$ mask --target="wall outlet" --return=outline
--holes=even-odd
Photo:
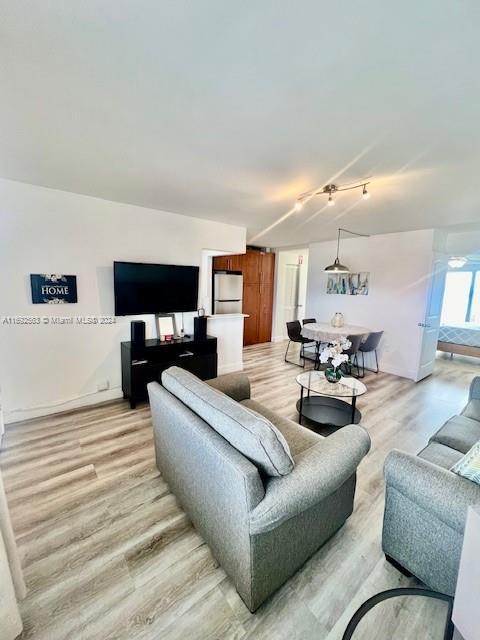
[[[110,384],[108,380],[103,380],[97,383],[97,390],[98,392],[107,390],[110,388]]]

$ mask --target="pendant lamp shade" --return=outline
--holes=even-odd
[[[349,267],[340,263],[339,258],[339,252],[340,236],[342,231],[348,233],[352,235],[364,237],[370,237],[366,234],[361,234],[347,230],[348,229],[338,228],[337,248],[337,252],[336,257],[333,264],[329,265],[324,268],[324,272],[333,273],[349,273],[350,271]]]
[[[336,273],[349,273],[350,269],[346,266],[341,264],[339,261],[338,257],[337,257],[332,265],[327,266],[324,270],[325,272]]]

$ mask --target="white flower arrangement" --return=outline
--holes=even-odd
[[[335,370],[344,363],[348,361],[348,355],[342,352],[350,348],[351,342],[343,337],[338,340],[336,340],[322,350],[319,356],[320,362],[323,364],[327,363],[331,360],[331,365]]]

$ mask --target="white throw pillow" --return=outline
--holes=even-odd
[[[472,481],[480,485],[480,440],[450,469],[455,473]]]

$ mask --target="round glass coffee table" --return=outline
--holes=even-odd
[[[295,378],[301,389],[300,399],[296,402],[299,415],[299,421],[301,425],[303,417],[320,425],[328,425],[336,427],[342,427],[348,424],[360,422],[361,414],[356,407],[356,401],[357,397],[366,393],[367,387],[359,380],[353,377],[342,377],[338,383],[328,383],[323,371],[311,370],[300,374]],[[350,403],[340,398],[352,399]]]

